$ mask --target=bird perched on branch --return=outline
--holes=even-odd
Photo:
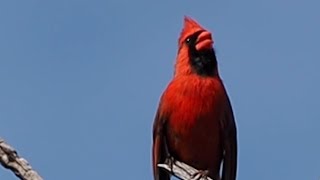
[[[172,158],[183,162],[200,170],[195,175],[207,176],[213,179],[232,180],[236,180],[237,164],[237,132],[233,112],[228,95],[219,74],[217,60],[213,46],[214,42],[211,33],[202,27],[194,20],[189,17],[185,17],[184,22],[184,26],[178,41],[178,51],[176,60],[174,76],[162,95],[155,118],[153,128],[153,142],[152,153],[154,180],[169,180],[170,176],[167,172],[157,167],[157,164],[164,163],[166,158]],[[219,173],[222,167],[222,174]]]

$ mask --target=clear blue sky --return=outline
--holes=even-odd
[[[320,175],[320,120],[320,71],[320,34],[320,0],[282,0],[257,1],[253,0],[217,0],[188,2],[184,1],[156,2],[146,1],[130,1],[68,0],[42,1],[38,0],[22,1],[0,1],[0,136],[4,138],[20,152],[45,179],[57,180],[118,179],[151,179],[150,153],[151,141],[151,127],[160,96],[172,76],[177,49],[177,39],[182,27],[183,15],[188,15],[213,32],[221,74],[231,98],[238,126],[239,148],[239,165],[238,174],[239,180],[302,179],[319,179]],[[0,167],[0,180],[12,180],[16,179],[12,173]]]

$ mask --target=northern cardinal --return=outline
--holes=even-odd
[[[162,95],[155,118],[153,128],[153,140],[152,155],[154,180],[170,180],[170,175],[166,171],[157,167],[157,164],[164,163],[165,159],[169,157],[183,162],[199,170],[200,175],[209,177],[213,179],[232,180],[236,180],[237,166],[237,131],[231,104],[225,88],[218,72],[218,67],[215,52],[213,48],[213,41],[211,33],[203,28],[194,20],[189,17],[185,16],[184,21],[184,26],[178,42],[178,51],[176,60],[174,76]],[[219,173],[222,167],[222,174]]]

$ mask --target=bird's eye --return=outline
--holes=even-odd
[[[187,38],[186,41],[187,45],[188,44],[191,42],[191,38]]]

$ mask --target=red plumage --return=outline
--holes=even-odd
[[[220,169],[223,161],[222,180],[236,180],[237,158],[237,139],[236,126],[230,102],[222,81],[219,76],[215,54],[212,46],[213,42],[211,34],[191,18],[185,17],[184,27],[179,39],[179,49],[175,66],[175,70],[174,77],[162,95],[156,115],[153,130],[153,168],[155,180],[167,180],[171,178],[165,171],[158,168],[156,164],[161,163],[169,156],[186,163],[200,170],[208,170],[210,178],[220,179]]]

